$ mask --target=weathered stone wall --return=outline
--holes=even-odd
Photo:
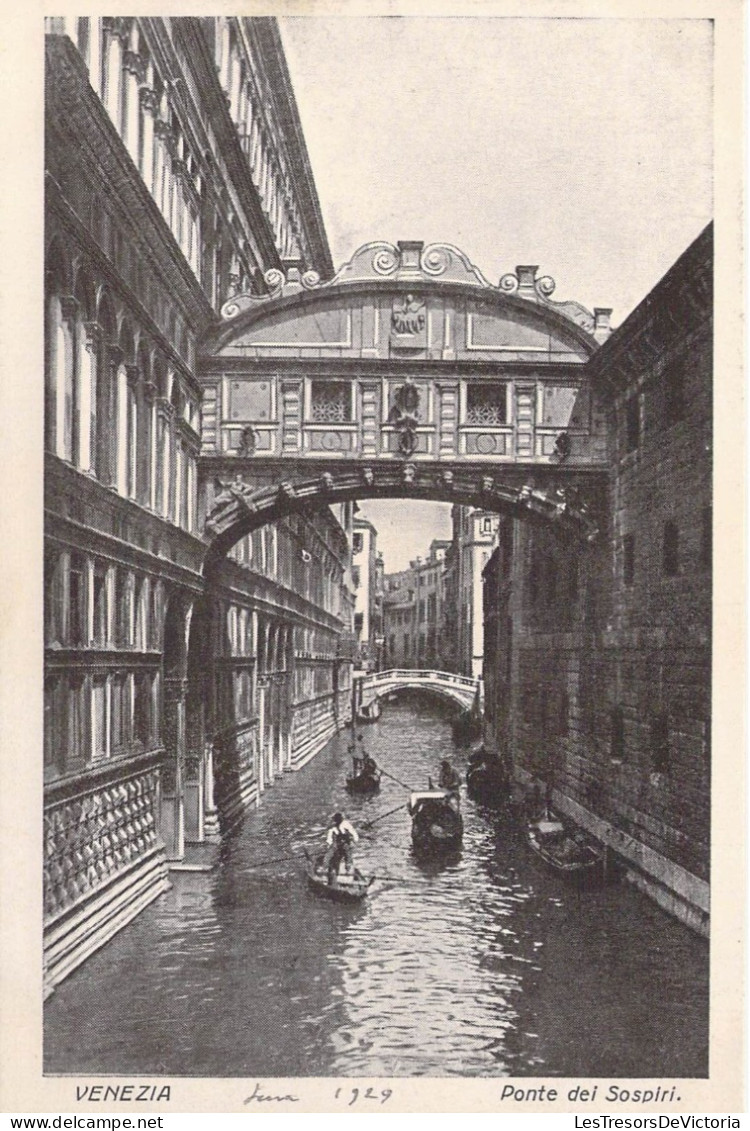
[[[492,593],[485,606],[493,625],[492,672],[487,671],[487,738],[498,750],[509,749],[519,781],[540,780],[552,788],[555,803],[615,848],[633,868],[636,879],[664,905],[701,930],[707,929],[710,825],[711,630],[711,230],[706,231],[590,363],[596,396],[607,406],[611,476],[606,511],[598,544],[573,546],[552,530],[517,522],[511,579],[503,577],[499,551],[485,577]],[[511,658],[502,657],[512,635]],[[512,630],[501,623],[509,610]]]

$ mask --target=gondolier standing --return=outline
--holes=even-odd
[[[334,881],[340,864],[343,859],[350,874],[353,870],[353,850],[352,845],[359,840],[358,834],[352,825],[340,811],[333,814],[332,823],[327,832],[326,840],[327,848],[323,862],[323,868],[328,871],[329,884]]]
[[[444,759],[441,763],[438,786],[441,788],[453,792],[458,792],[461,784],[461,778],[457,771],[453,768],[448,760]]]

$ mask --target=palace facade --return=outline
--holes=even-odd
[[[48,991],[168,886],[169,866],[178,866],[194,844],[211,842],[282,773],[305,763],[345,722],[350,709],[353,597],[350,586],[352,503],[288,517],[246,536],[209,572],[205,570],[197,470],[203,448],[216,440],[216,404],[203,396],[199,370],[200,343],[224,303],[236,292],[266,293],[265,273],[293,263],[326,279],[332,272],[330,254],[276,22],[272,19],[85,18],[48,20],[46,41],[45,690],[44,766],[45,985]]]

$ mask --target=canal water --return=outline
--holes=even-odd
[[[522,831],[509,819],[464,800],[465,835],[461,857],[446,864],[421,865],[412,855],[409,818],[404,807],[367,827],[367,822],[406,801],[406,790],[385,776],[379,796],[353,799],[345,793],[349,735],[344,733],[302,770],[277,782],[223,843],[217,868],[208,873],[174,872],[172,888],[57,988],[45,1009],[45,1070],[49,1073],[226,1076],[706,1076],[708,1068],[708,945],[624,882],[581,893],[565,887],[529,854]],[[463,772],[466,756],[452,747],[448,710],[428,698],[412,697],[386,704],[379,723],[361,728],[367,749],[383,767],[407,785],[423,789],[445,755]],[[302,871],[303,849],[321,847],[327,822],[335,809],[344,809],[359,831],[358,866],[381,877],[363,905],[339,906],[308,891]]]

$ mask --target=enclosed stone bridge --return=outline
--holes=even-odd
[[[366,705],[390,693],[410,689],[422,690],[432,692],[452,701],[464,709],[469,709],[476,703],[478,695],[480,710],[482,705],[483,686],[481,680],[441,671],[428,670],[393,669],[386,671],[375,672],[356,678],[361,690],[361,704]]]
[[[554,281],[531,266],[519,266],[493,286],[457,247],[403,242],[366,244],[327,282],[293,264],[265,275],[266,294],[236,294],[223,306],[223,321],[201,349],[202,416],[201,509],[209,544],[208,563],[221,556],[244,534],[291,511],[367,497],[403,497],[462,503],[558,522],[585,539],[595,534],[607,464],[606,418],[586,364],[609,332],[607,309],[590,312],[576,302],[553,302]]]

